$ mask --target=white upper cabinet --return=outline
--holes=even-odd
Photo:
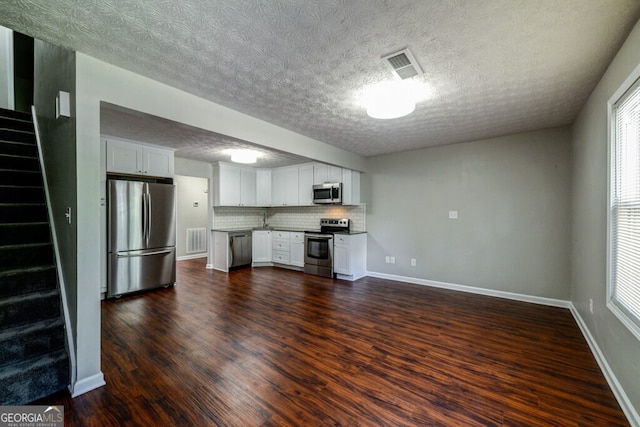
[[[358,172],[318,163],[312,163],[268,169],[255,169],[250,167],[233,165],[221,162],[214,166],[215,189],[214,200],[214,206],[257,206],[261,207],[278,206],[313,206],[313,195],[312,188],[317,179],[322,179],[322,183],[327,182],[343,182],[343,205],[355,205],[360,203],[360,173]],[[135,157],[135,152],[130,155]]]
[[[174,174],[174,150],[111,139],[105,139],[107,165],[106,170],[107,172],[158,177],[166,177],[173,178]]]
[[[218,163],[217,170],[216,191],[214,197],[214,204],[217,206],[256,206],[256,170],[249,168],[239,167],[223,163]]]
[[[298,166],[298,204],[302,206],[308,206],[313,204],[313,193],[312,189],[314,181],[314,165],[312,164]]]
[[[344,169],[342,171],[342,197],[343,205],[356,205],[360,204],[360,179],[361,177],[360,172]]]
[[[299,188],[298,177],[298,167],[294,166],[292,167],[287,167],[277,168],[273,170],[272,183],[272,206],[298,206],[298,192]]]
[[[342,175],[343,169],[335,166],[329,165],[328,168],[328,182],[332,182],[334,183],[338,182],[342,182]]]
[[[256,169],[256,205],[258,206],[267,207],[272,205],[272,169]]]
[[[320,163],[314,163],[314,185],[330,182],[334,183],[338,182],[342,182],[342,173],[343,169],[339,167],[334,166]]]
[[[240,206],[256,206],[256,170],[251,168],[240,168],[241,173],[240,176]]]

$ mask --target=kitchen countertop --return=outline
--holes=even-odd
[[[276,231],[299,232],[308,232],[321,233],[320,229],[313,230],[290,227],[270,227],[264,228],[260,227],[246,228],[215,228],[211,231],[224,232],[239,232],[262,231]],[[350,235],[361,234],[368,233],[365,231],[341,231],[339,232],[335,232],[332,234]]]

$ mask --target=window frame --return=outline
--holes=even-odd
[[[640,341],[640,315],[636,318],[619,307],[615,297],[613,275],[614,236],[613,229],[613,208],[612,203],[614,188],[614,170],[613,163],[616,158],[616,110],[615,108],[619,101],[626,97],[627,93],[636,85],[636,90],[640,89],[640,64],[638,64],[631,74],[627,77],[623,83],[614,93],[609,100],[607,106],[608,128],[607,189],[607,225],[606,296],[606,306],[630,331]]]

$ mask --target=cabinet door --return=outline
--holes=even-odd
[[[241,202],[240,194],[241,190],[241,173],[240,168],[233,166],[220,163],[218,171],[219,173],[218,189],[219,195],[219,206],[239,206]]]
[[[291,168],[287,168],[285,174],[285,183],[286,187],[285,200],[285,204],[288,206],[294,206],[298,205],[299,201],[298,196],[299,187],[298,176],[298,167],[293,167]]]
[[[328,182],[328,165],[319,163],[315,163],[317,164],[314,164],[314,183],[315,185],[324,184],[322,183]]]
[[[256,206],[271,206],[272,202],[272,171],[267,169],[257,169],[256,172]]]
[[[292,239],[290,247],[290,261],[291,265],[300,267],[304,267],[304,241],[293,241]]]
[[[349,245],[340,244],[334,244],[334,273],[347,275],[351,275],[350,266],[350,252]]]
[[[143,159],[143,173],[146,175],[158,177],[174,177],[174,152],[171,150],[144,146],[142,150],[143,154],[142,161]]]
[[[241,168],[240,173],[240,206],[256,206],[256,173],[254,169],[246,168]]]
[[[344,205],[358,205],[360,202],[360,172],[350,170],[346,169],[343,169],[342,174],[343,191],[342,196],[343,196],[342,200]]]
[[[142,158],[142,147],[135,144],[114,140],[106,140],[107,158],[107,172],[123,173],[128,174],[142,174],[143,161]]]
[[[313,176],[314,174],[314,169],[313,165],[305,165],[299,167],[298,172],[298,204],[302,206],[313,205],[313,192],[312,188],[314,180]]]
[[[272,252],[271,231],[254,231],[252,237],[253,241],[252,242],[252,262],[271,262]]]
[[[329,182],[342,182],[342,168],[334,166],[329,165],[328,168],[328,178]]]
[[[286,205],[286,181],[285,170],[281,169],[277,169],[273,171],[272,180],[272,206],[282,206]]]

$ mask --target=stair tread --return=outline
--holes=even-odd
[[[14,169],[0,168],[0,172],[19,172],[31,174],[40,174],[40,171],[29,170],[19,169]]]
[[[27,116],[22,118],[14,117],[3,114],[4,110],[0,109],[0,118],[7,120],[32,124],[31,115],[27,113],[21,113]]]
[[[25,359],[19,362],[5,366],[0,371],[0,380],[4,381],[5,379],[15,375],[29,370],[38,368],[64,360],[69,358],[65,348],[52,352]]]
[[[0,153],[0,156],[6,157],[27,159],[38,159],[38,157],[37,155],[31,156],[20,155],[12,154],[6,154]]]
[[[53,319],[47,319],[14,327],[3,332],[0,332],[0,342],[5,342],[15,337],[26,335],[41,330],[45,330],[63,326],[64,324],[61,318],[57,318]]]
[[[0,203],[0,206],[45,206],[45,203],[26,202],[22,203],[16,202],[12,202],[14,203]]]
[[[15,141],[11,139],[3,139],[0,135],[0,144],[10,144],[21,145],[25,145],[28,147],[32,147],[37,144],[31,142],[19,141]]]
[[[7,277],[19,274],[27,273],[31,273],[44,271],[52,269],[55,267],[53,264],[43,264],[43,265],[14,269],[10,270],[0,271],[0,277]]]
[[[59,294],[57,287],[56,289],[44,290],[18,295],[13,296],[0,300],[0,307],[7,306],[17,303],[21,303],[34,300],[41,298],[47,298],[55,296]]]
[[[48,222],[44,221],[39,221],[41,222],[24,222],[4,223],[0,223],[0,227],[10,227],[29,226],[37,226],[48,225]]]
[[[0,115],[1,117],[10,118],[16,118],[30,121],[32,120],[32,116],[31,112],[27,112],[10,109],[2,108],[0,108]]]
[[[0,187],[9,188],[18,188],[22,189],[29,188],[37,189],[41,189],[44,187],[41,185],[31,185],[11,184],[1,184],[0,182]]]
[[[17,132],[26,133],[31,135],[35,135],[35,132],[31,130],[27,130],[11,128],[0,127],[0,131],[7,130],[11,131],[12,132]]]
[[[28,243],[16,244],[0,245],[0,249],[11,249],[24,248],[33,247],[33,248],[37,247],[50,246],[52,242],[38,242],[34,243]]]

